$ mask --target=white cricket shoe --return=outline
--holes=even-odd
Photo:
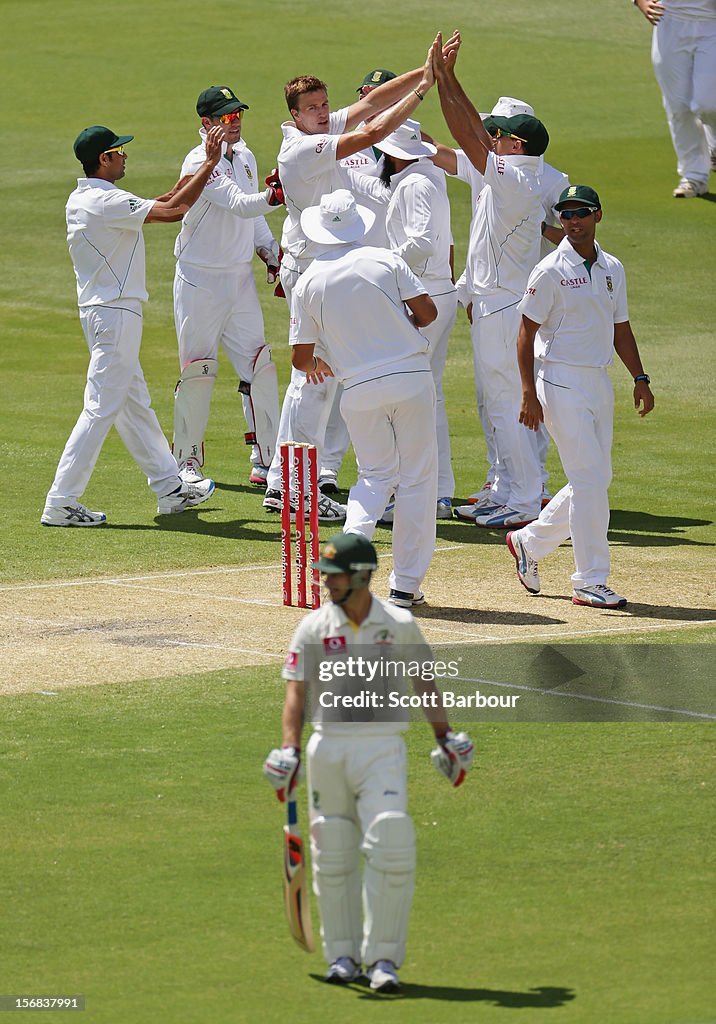
[[[620,595],[604,584],[599,584],[581,588],[575,588],[573,592],[572,603],[576,605],[583,605],[610,609],[621,608],[627,605],[627,598]]]
[[[392,525],[394,521],[394,516],[395,502],[391,501],[386,507],[382,515],[377,521],[379,525]]]
[[[691,181],[683,177],[673,192],[673,197],[678,198],[692,198],[707,194],[708,189],[707,183],[703,183]]]
[[[253,463],[249,477],[249,481],[251,484],[265,488],[267,484],[268,467]]]
[[[538,517],[524,514],[506,506],[503,506],[495,510],[478,515],[474,519],[475,524],[479,527],[487,529],[507,529],[514,528],[518,529],[534,521]]]
[[[414,593],[401,591],[391,588],[388,600],[391,604],[401,607],[408,608],[421,605],[425,603],[425,598],[422,591],[418,591]]]
[[[339,503],[335,501],[326,495],[320,494],[318,498],[318,518],[320,522],[340,522],[345,521],[347,514],[347,506]]]
[[[436,519],[441,520],[453,519],[451,498],[447,497],[437,498],[436,513]]]
[[[91,511],[79,502],[75,502],[62,506],[52,506],[46,505],[41,517],[41,524],[47,526],[70,527],[87,527],[103,525],[106,521],[106,516],[104,512]]]
[[[361,975],[361,971],[359,965],[350,957],[340,957],[331,964],[325,976],[324,980],[331,984],[347,984],[357,980]]]
[[[367,969],[367,976],[370,982],[370,988],[375,991],[388,993],[389,992],[397,992],[400,988],[400,982],[395,964],[389,960],[380,960]]]
[[[337,493],[339,489],[337,483],[337,473],[333,470],[322,468],[318,480],[318,487],[321,492],[327,495],[331,495]]]
[[[195,484],[205,479],[202,469],[198,461],[193,458],[188,458],[184,464],[179,468],[179,476],[183,483],[190,484]]]
[[[540,593],[541,585],[538,570],[538,563],[529,556],[517,532],[509,531],[506,536],[506,545],[516,561],[518,579],[529,593],[535,595]]]
[[[467,500],[467,503],[472,504],[486,497],[492,497],[494,500],[493,480],[487,479],[480,490],[470,495]]]
[[[179,488],[167,495],[158,499],[157,515],[178,514],[207,500],[214,493],[215,485],[213,479],[205,478],[196,483],[185,483]]]
[[[453,511],[455,517],[464,522],[475,523],[478,516],[495,513],[503,507],[494,501],[494,499],[483,501],[481,498],[480,501],[455,507]]]

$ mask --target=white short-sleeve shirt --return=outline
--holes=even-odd
[[[391,196],[386,222],[390,247],[400,255],[421,280],[430,296],[455,291],[451,276],[450,249],[452,243],[450,208],[445,179],[445,173],[427,158],[422,158],[394,176],[391,181]]]
[[[408,725],[405,711],[395,721],[347,722],[324,721],[317,692],[325,685],[326,669],[334,659],[362,656],[367,659],[383,657],[398,660],[409,665],[427,665],[432,663],[432,653],[411,613],[407,610],[392,606],[373,596],[367,618],[358,626],[353,625],[340,606],[329,602],[304,617],[297,628],[291,641],[282,672],[283,679],[304,681],[305,687],[305,707],[314,710],[313,723],[317,731],[354,733],[357,728],[365,729],[371,733],[394,734],[404,731]],[[375,676],[370,688],[378,690],[380,681]],[[407,693],[407,681],[403,680],[400,689]],[[323,666],[324,680],[319,677]]]
[[[306,209],[319,203],[321,196],[337,189],[350,187],[346,173],[340,166],[336,155],[339,137],[344,132],[349,108],[343,108],[330,114],[329,128],[326,134],[305,134],[291,120],[282,124],[283,139],[278,156],[278,169],[286,201],[286,218],[283,226],[282,249],[296,260],[312,259],[319,249],[305,237],[300,225],[300,215]]]
[[[292,297],[290,344],[314,344],[331,367],[337,380],[347,389],[360,383],[392,374],[431,370],[428,358],[429,343],[408,319],[403,301],[426,293],[425,287],[398,255],[386,249],[354,245],[328,247],[311,264],[298,281]]]
[[[518,307],[520,313],[540,325],[535,338],[535,356],[540,360],[580,366],[601,367],[611,365],[614,353],[614,324],[629,321],[624,268],[619,260],[602,250],[596,243],[597,259],[589,271],[583,260],[566,237],[553,252],[538,263],[530,275],[525,294]]]
[[[70,194],[66,206],[67,241],[76,276],[79,306],[101,305],[123,300],[146,301],[145,254],[142,226],[155,201],[138,197],[101,178],[80,178],[76,189]]]

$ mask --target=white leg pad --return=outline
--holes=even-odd
[[[411,818],[406,813],[390,811],[379,814],[371,823],[363,838],[362,849],[366,859],[363,894],[364,906],[364,935],[362,957],[365,964],[370,965],[381,959],[391,960],[399,967],[404,960],[409,915],[413,896],[416,858],[414,825]]]
[[[352,820],[336,817],[318,817],[311,824],[311,852],[313,871],[313,887],[319,903],[324,957],[329,964],[343,956],[351,957],[359,963],[362,935],[361,884],[359,854],[360,832]]]
[[[242,396],[243,409],[248,428],[245,442],[257,448],[260,465],[270,466],[275,450],[280,413],[276,367],[271,358],[271,348],[265,344],[258,352],[253,365],[253,379],[249,382],[241,381],[238,389]]]
[[[188,458],[196,459],[201,466],[204,461],[204,436],[208,420],[211,397],[218,370],[218,360],[213,358],[190,361],[183,369],[181,377],[175,388],[174,431],[172,450],[180,468],[184,466]]]

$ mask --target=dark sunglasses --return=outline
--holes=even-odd
[[[559,211],[560,218],[569,221],[575,216],[581,220],[585,219],[595,213],[596,213],[596,208],[590,207],[582,207],[576,209]]]

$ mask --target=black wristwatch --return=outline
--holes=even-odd
[[[634,377],[634,383],[644,382],[648,385],[650,385],[650,378],[648,374],[643,373]]]

